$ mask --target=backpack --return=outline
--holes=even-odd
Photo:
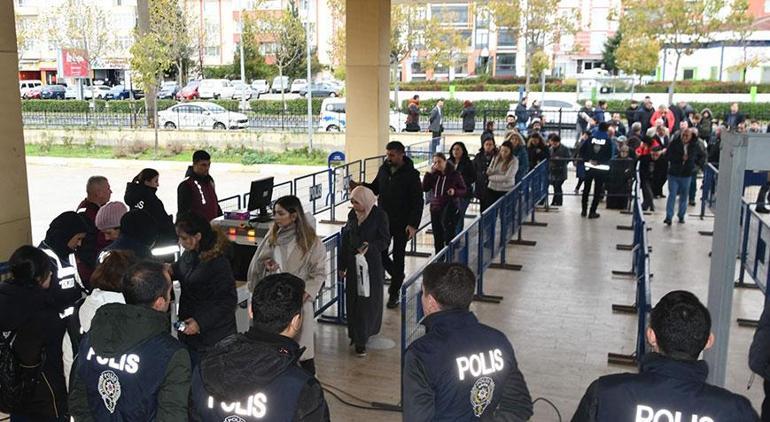
[[[12,348],[17,334],[11,330],[6,332],[0,332],[0,411],[7,413],[12,413],[20,403],[22,395],[24,389],[22,383],[21,365]]]

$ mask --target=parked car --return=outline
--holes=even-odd
[[[232,99],[237,100],[245,100],[247,101],[251,99],[253,95],[253,90],[249,85],[242,81],[236,80],[237,81],[232,81],[233,91]]]
[[[252,80],[251,86],[252,90],[258,99],[261,94],[265,94],[270,92],[270,87],[267,80],[262,79]]]
[[[179,85],[174,81],[166,81],[162,83],[162,84],[160,89],[157,94],[157,99],[174,99],[177,94],[180,90]]]
[[[103,85],[97,85],[90,87],[84,87],[84,94],[83,92],[84,99],[90,99],[94,98],[99,99],[104,99],[109,92],[111,88],[107,86]]]
[[[190,80],[176,95],[176,99],[181,101],[184,100],[193,100],[199,98],[199,90],[200,80]]]
[[[344,131],[346,127],[346,104],[344,98],[328,98],[323,100],[321,107],[321,112],[319,122],[319,130],[330,132]],[[397,112],[391,112],[389,116],[389,128],[391,132],[401,132],[405,130],[406,126],[406,114]]]
[[[131,99],[132,95],[131,91],[123,85],[116,85],[110,89],[104,97],[105,100],[122,100]],[[135,89],[133,92],[133,99],[140,99],[144,98],[144,92],[140,90]]]
[[[199,98],[204,99],[233,99],[234,88],[230,81],[225,79],[205,79],[202,80],[198,89]]]
[[[310,89],[312,97],[336,97],[340,95],[340,90],[336,86],[326,83],[321,83],[316,84],[312,84]],[[307,94],[307,87],[299,92],[299,96],[305,97]]]
[[[189,129],[214,129],[218,130],[233,129],[244,129],[249,126],[249,122],[248,118],[245,114],[236,112],[229,112],[224,108],[216,104],[208,102],[190,102],[175,105],[158,113],[159,118],[159,122],[165,129],[176,129],[180,128]]]
[[[19,80],[20,97],[25,99],[27,93],[30,89],[35,88],[42,86],[42,81],[38,80]]]
[[[65,86],[59,85],[49,85],[43,86],[40,90],[40,99],[65,99],[65,96],[67,89]]]
[[[38,86],[29,89],[26,91],[23,98],[26,99],[40,99],[41,97],[41,92],[43,88],[43,86]]]
[[[271,92],[276,93],[283,92],[287,92],[290,88],[289,77],[285,76],[281,76],[279,77],[275,77],[272,82],[271,88]]]
[[[293,93],[298,93],[302,91],[302,90],[306,90],[308,84],[306,79],[296,79],[292,81],[290,88],[290,92]]]

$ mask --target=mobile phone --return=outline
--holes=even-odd
[[[176,321],[173,326],[177,331],[184,332],[186,328],[186,322],[184,321],[178,320],[180,321]]]

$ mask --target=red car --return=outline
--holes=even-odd
[[[199,80],[190,80],[184,88],[177,93],[176,98],[178,100],[193,100],[199,98],[199,94],[198,89],[200,82]]]
[[[43,86],[39,86],[37,87],[31,88],[25,93],[24,98],[27,99],[41,99],[41,92],[43,88]]]

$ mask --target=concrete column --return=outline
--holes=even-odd
[[[390,0],[346,0],[346,120],[346,154],[349,161],[365,158],[384,153],[384,147],[389,139],[389,65],[390,43]]]
[[[21,106],[18,88],[18,62],[13,1],[1,1],[0,6],[0,108],[3,112],[3,117],[0,121],[0,133],[4,134],[0,140],[0,154],[2,158],[2,171],[0,171],[0,196],[4,204],[0,209],[0,261],[6,261],[17,247],[31,243],[31,228],[24,141],[21,114]]]

